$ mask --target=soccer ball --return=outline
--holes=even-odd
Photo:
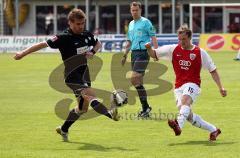
[[[120,107],[128,103],[128,96],[127,94],[124,90],[120,89],[116,89],[118,90],[114,90],[111,94],[111,102],[113,102],[117,105],[116,106]]]

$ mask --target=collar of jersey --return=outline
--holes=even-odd
[[[76,36],[81,35],[84,31],[79,34],[75,34],[71,29],[72,28],[68,28],[67,31],[71,34]]]
[[[195,49],[196,45],[193,44],[193,48],[191,49],[184,49],[181,47],[183,50],[190,50],[191,51]]]
[[[141,15],[140,18],[138,20],[134,20],[134,24],[135,23],[139,21],[141,21],[142,17]]]

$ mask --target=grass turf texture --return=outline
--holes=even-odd
[[[118,157],[131,158],[146,157],[151,158],[166,157],[216,157],[220,158],[227,157],[240,157],[239,151],[240,147],[239,141],[240,139],[239,133],[240,121],[239,112],[240,76],[239,72],[240,62],[233,61],[235,54],[227,52],[210,53],[217,66],[223,83],[229,94],[225,99],[221,97],[216,86],[208,72],[202,70],[202,92],[194,106],[194,111],[208,121],[214,124],[222,129],[222,133],[216,142],[212,143],[208,142],[209,132],[193,127],[188,123],[186,123],[181,137],[175,137],[172,131],[168,126],[166,120],[129,120],[123,119],[118,122],[112,121],[103,116],[78,122],[74,124],[70,131],[70,143],[64,143],[54,130],[56,126],[62,124],[63,120],[57,117],[54,111],[54,108],[57,102],[65,97],[74,99],[73,94],[64,94],[56,91],[49,86],[48,81],[49,75],[56,66],[62,62],[58,54],[35,54],[27,57],[20,61],[16,61],[12,60],[13,54],[0,54],[0,121],[0,158],[16,157],[20,158],[31,157],[42,157],[46,158],[63,157],[68,157],[72,158],[77,157],[91,158],[100,157]],[[149,102],[153,108],[153,112],[158,112],[159,108],[163,113],[177,113],[172,90],[162,95],[149,97]],[[109,70],[112,54],[107,53],[97,55],[105,62],[98,77],[93,83],[93,87],[110,91],[113,91],[113,85],[109,82],[110,78]],[[136,113],[140,108],[138,100],[136,105],[126,106],[120,109],[120,113]],[[173,82],[174,80],[172,68],[169,62],[163,62],[170,69],[160,78]]]

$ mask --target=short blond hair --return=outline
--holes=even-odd
[[[184,24],[180,26],[177,31],[178,35],[184,34],[188,36],[190,38],[192,38],[192,30],[188,28],[188,25],[186,24]]]
[[[137,7],[135,6],[138,6],[141,10],[141,6],[142,6],[140,2],[138,1],[134,1],[130,4],[130,8],[133,6]]]
[[[74,22],[74,20],[79,19],[77,20],[86,19],[86,16],[84,12],[80,9],[75,8],[71,10],[68,15],[68,21]]]

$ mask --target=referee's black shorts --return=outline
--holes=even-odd
[[[150,57],[149,56],[147,52],[147,50],[132,50],[131,57],[131,61],[132,71],[138,72],[139,73],[144,74],[149,62]]]

